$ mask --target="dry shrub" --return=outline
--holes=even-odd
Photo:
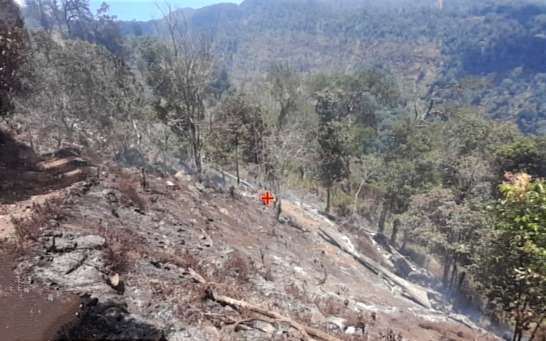
[[[144,201],[137,191],[137,186],[133,180],[129,177],[125,177],[120,180],[119,184],[118,189],[122,194],[121,201],[131,206],[135,206],[139,211],[144,212],[146,208],[145,202]]]
[[[299,287],[293,283],[291,283],[285,287],[285,293],[293,300],[297,300],[303,303],[311,303],[311,300],[304,289]]]
[[[44,228],[48,227],[51,220],[60,220],[62,217],[62,199],[55,198],[47,200],[44,204],[39,204],[33,203],[31,216],[20,218],[11,217],[11,221],[14,226],[17,240],[17,245],[22,247],[27,240],[37,241]]]
[[[312,313],[308,312],[293,312],[292,314],[291,312],[291,317],[296,321],[302,324],[310,326],[313,326],[313,322]]]
[[[234,278],[238,283],[243,284],[248,283],[252,273],[257,271],[251,263],[245,259],[241,252],[235,251],[229,255],[227,260],[224,263],[222,268],[215,271],[214,276],[218,282],[224,282],[227,277]]]
[[[327,317],[328,316],[340,316],[343,312],[343,311],[347,309],[345,305],[336,299],[331,297],[327,298],[323,298],[317,297],[314,302],[316,306],[323,316]]]
[[[128,259],[128,248],[123,244],[115,242],[116,243],[107,243],[107,248],[105,249],[104,256],[105,262],[111,272],[120,274],[129,272],[130,267],[130,263]]]
[[[192,269],[201,275],[204,275],[206,272],[204,268],[200,264],[199,260],[186,249],[183,252],[179,250],[175,250],[175,255],[165,254],[162,255],[161,260],[163,262],[169,262],[177,265],[184,268],[190,268]]]
[[[380,340],[389,341],[402,341],[403,339],[402,335],[399,333],[397,333],[391,329],[388,330],[388,331],[384,333],[380,333]]]
[[[273,271],[271,262],[266,262],[265,258],[265,254],[263,250],[260,249],[259,251],[261,263],[261,269],[259,273],[266,281],[270,281],[270,282],[274,281]]]
[[[106,247],[104,253],[105,262],[111,272],[121,274],[126,273],[130,270],[131,264],[129,255],[132,250],[138,252],[141,245],[143,245],[142,241],[134,234],[124,229],[99,227],[99,233],[106,241]]]
[[[366,329],[367,326],[371,324],[367,318],[365,317],[363,313],[359,312],[354,312],[351,310],[347,310],[347,313],[343,316],[346,320],[347,321],[347,325],[362,329],[362,330]]]

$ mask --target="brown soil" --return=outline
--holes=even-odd
[[[0,253],[0,275],[0,327],[2,340],[24,341],[31,340],[52,340],[56,335],[58,330],[67,324],[76,319],[80,304],[79,297],[46,289],[31,288],[24,275],[17,274],[15,270],[17,262],[14,253],[4,249]]]

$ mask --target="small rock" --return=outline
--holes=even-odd
[[[347,326],[345,330],[345,334],[352,335],[366,335],[366,327],[364,326]]]
[[[116,273],[115,275],[110,277],[110,284],[115,287],[117,287],[120,283],[120,278],[119,274]]]
[[[332,327],[339,330],[339,331],[343,331],[345,330],[346,320],[342,318],[334,316],[329,316],[327,319],[327,323]]]
[[[57,252],[68,252],[73,250],[76,248],[76,244],[74,241],[64,238],[53,238],[52,247],[53,245],[53,250]]]
[[[102,237],[97,235],[86,235],[88,236],[83,236],[76,239],[75,241],[78,249],[98,249],[103,248],[106,242],[105,238]]]
[[[267,334],[270,335],[274,334],[276,332],[276,328],[272,325],[263,321],[258,320],[254,320],[252,324],[254,329],[256,329],[262,331],[262,332]]]
[[[178,331],[170,334],[168,338],[169,341],[176,341],[189,340],[192,336],[192,335],[189,331],[185,330],[181,330],[183,331]]]
[[[125,289],[124,283],[121,279],[119,274],[117,273],[108,278],[108,284],[119,293],[122,294],[124,293]]]
[[[352,326],[350,326],[345,329],[345,334],[347,334],[352,335],[356,333],[356,328]]]

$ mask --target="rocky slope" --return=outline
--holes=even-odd
[[[2,263],[8,276],[0,282],[0,303],[6,303],[0,323],[17,337],[28,338],[30,330],[46,339],[167,340],[491,340],[498,339],[466,317],[453,312],[451,306],[432,287],[434,282],[426,272],[387,248],[379,246],[365,229],[342,227],[322,215],[310,205],[294,200],[283,200],[281,222],[275,220],[275,207],[266,207],[258,201],[259,193],[249,186],[230,191],[221,178],[209,175],[200,183],[181,173],[170,179],[108,165],[92,167],[81,162],[79,168],[85,176],[64,188],[52,187],[47,191],[0,206],[0,222],[4,221]],[[19,317],[16,324],[5,316]],[[56,158],[56,165],[66,163]],[[8,218],[18,212],[16,220]],[[74,309],[75,299],[81,304]]]

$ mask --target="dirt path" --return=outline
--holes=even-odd
[[[79,297],[67,294],[62,294],[53,290],[43,289],[29,289],[25,276],[17,274],[15,270],[17,265],[15,256],[2,249],[0,253],[0,290],[0,327],[2,340],[19,340],[23,341],[30,340],[52,340],[60,328],[75,319],[79,310]]]
[[[26,200],[12,204],[4,205],[0,205],[0,241],[14,242],[16,238],[15,232],[15,227],[11,218],[20,219],[29,217],[33,212],[32,207],[35,205],[42,205],[47,202],[54,199],[58,199],[63,197],[62,191],[55,191],[50,193],[32,196]]]

